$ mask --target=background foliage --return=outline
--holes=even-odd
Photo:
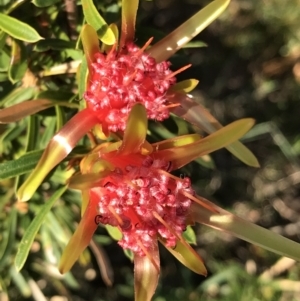
[[[300,92],[300,13],[297,0],[290,0],[283,4],[280,0],[258,1],[233,0],[226,12],[197,38],[193,40],[192,47],[181,50],[172,60],[174,69],[190,62],[194,66],[181,74],[180,79],[197,78],[200,83],[194,95],[224,124],[243,117],[255,117],[257,124],[244,140],[260,161],[261,169],[253,169],[236,160],[225,149],[213,154],[208,169],[196,163],[182,171],[193,179],[194,187],[199,194],[252,221],[292,239],[299,241],[300,138],[299,134]],[[63,164],[49,176],[32,200],[26,204],[16,206],[14,192],[23,180],[21,173],[17,178],[8,178],[1,169],[0,195],[0,300],[92,300],[131,300],[133,295],[133,277],[132,266],[121,250],[100,227],[94,240],[103,247],[94,247],[84,253],[80,261],[70,273],[62,277],[56,271],[57,261],[79,218],[79,193],[70,190],[58,199],[42,226],[32,246],[25,266],[19,275],[13,267],[13,260],[23,233],[41,207],[66,180]],[[7,14],[30,25],[45,39],[33,44],[9,38],[4,33],[0,32],[0,106],[5,107],[33,98],[67,102],[66,106],[55,106],[32,116],[10,124],[0,124],[0,158],[1,162],[20,158],[26,152],[34,151],[25,160],[30,169],[40,154],[37,150],[43,149],[53,134],[80,106],[75,73],[76,66],[73,62],[81,59],[83,53],[74,47],[83,21],[80,1],[20,1],[0,0],[0,13]],[[206,280],[191,272],[162,250],[162,273],[155,300],[252,300],[300,300],[299,265],[290,260],[281,259],[276,255],[226,235],[200,226],[196,231],[197,244],[196,249],[204,258],[210,274]],[[196,0],[165,0],[141,1],[138,18],[136,42],[142,45],[145,37],[153,36],[157,40],[180,24],[208,2]],[[159,127],[154,123],[150,126],[154,138],[187,132],[188,127],[174,119]],[[94,0],[107,23],[119,21],[120,7],[118,1]],[[107,287],[102,279],[97,262],[100,252],[108,253],[114,274],[114,287]],[[81,152],[79,147],[74,154]]]

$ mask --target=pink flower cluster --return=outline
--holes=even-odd
[[[99,52],[95,55],[94,61],[91,65],[93,72],[90,73],[88,88],[84,95],[89,107],[95,112],[102,125],[104,131],[110,131],[115,132],[119,130],[124,131],[126,126],[127,117],[132,107],[135,103],[142,103],[146,109],[148,118],[160,121],[164,120],[169,117],[168,102],[166,97],[166,93],[170,86],[177,81],[169,67],[171,62],[165,62],[157,63],[154,58],[143,52],[144,47],[140,48],[131,42],[126,44],[122,51],[116,51],[114,46],[107,55]]]
[[[123,168],[116,168],[103,182],[103,186],[91,189],[90,196],[94,203],[98,203],[99,222],[113,226],[118,226],[124,236],[118,243],[125,249],[129,249],[140,255],[144,255],[152,245],[153,239],[157,239],[158,233],[165,241],[167,246],[172,247],[176,246],[176,240],[186,228],[186,219],[187,213],[191,204],[191,200],[182,194],[183,191],[190,194],[194,194],[189,178],[180,179],[175,177],[171,177],[167,172],[170,167],[169,162],[158,159],[153,160],[149,155],[143,161],[142,166],[136,166],[128,165]]]

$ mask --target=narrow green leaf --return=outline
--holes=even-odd
[[[106,226],[105,224],[105,227],[110,236],[115,240],[118,241],[122,239],[122,233],[118,228],[107,224]]]
[[[56,124],[56,120],[52,117],[43,117],[43,124],[45,127],[45,129],[42,135],[39,140],[39,144],[37,148],[40,149],[44,149],[47,145],[55,133]]]
[[[230,144],[243,136],[254,124],[254,119],[249,118],[236,121],[226,126],[212,134],[193,143],[186,145],[169,149],[162,150],[155,153],[153,155],[158,158],[164,158],[172,162],[172,169],[177,169],[187,164],[193,160],[197,158],[217,150],[226,146]]]
[[[136,17],[139,1],[137,0],[133,0],[127,1],[129,0],[123,0],[122,3],[122,20],[121,33],[120,46],[123,47],[127,42],[135,40],[134,39],[135,35],[135,31]]]
[[[47,51],[51,49],[53,50],[57,50],[74,49],[75,47],[75,42],[71,41],[68,41],[60,39],[56,39],[52,38],[53,39],[42,40],[37,42],[33,49],[35,51],[39,52],[43,52]]]
[[[30,87],[26,88],[20,87],[13,90],[4,98],[0,101],[0,106],[2,107],[6,107],[11,106],[18,103],[31,99],[34,97],[34,93],[36,90],[36,88]]]
[[[87,89],[86,87],[87,85],[88,70],[86,57],[83,57],[82,62],[78,69],[76,77],[78,86],[78,93],[80,98],[82,98],[84,93]]]
[[[153,57],[159,62],[166,60],[186,44],[193,38],[197,35],[217,18],[226,8],[231,0],[216,0],[210,3],[197,13],[185,22],[164,38],[157,43],[147,51]]]
[[[71,99],[73,99],[75,95],[72,92],[68,91],[60,91],[62,90],[57,91],[49,90],[44,90],[46,91],[42,91],[37,94],[36,99],[48,99],[56,101],[70,101],[71,103]]]
[[[71,118],[65,125],[50,141],[34,170],[19,189],[17,193],[17,196],[20,201],[28,201],[50,171],[64,159],[65,159],[75,146],[78,141],[96,124],[99,122],[96,116],[88,109],[84,109]]]
[[[8,70],[10,62],[10,57],[4,50],[0,49],[0,72],[6,72]]]
[[[181,241],[178,240],[175,247],[173,248],[167,247],[163,240],[161,238],[160,241],[173,256],[177,258],[180,262],[191,270],[198,274],[206,276],[207,275],[207,271],[203,263],[202,259],[196,252],[188,243]]]
[[[6,72],[5,73],[1,72],[0,73],[0,82],[3,82],[1,83],[6,82],[8,81],[8,76]]]
[[[90,242],[98,226],[97,215],[98,214],[97,210],[97,206],[95,202],[91,199],[86,208],[78,226],[72,236],[63,252],[59,265],[59,270],[61,273],[65,273],[69,271],[82,253],[86,249]]]
[[[37,142],[39,137],[39,121],[37,116],[30,116],[28,119],[27,135],[26,140],[26,145],[25,152],[27,153],[36,149]]]
[[[37,150],[39,151],[34,151],[26,154],[18,159],[10,161],[5,162],[0,164],[0,179],[3,179],[15,177],[25,173],[29,172],[34,169],[34,168],[37,164],[43,152],[43,150]]]
[[[99,41],[97,35],[97,33],[93,27],[88,24],[87,24],[83,26],[81,33],[81,38],[87,63],[87,64],[89,68],[90,75],[92,74],[93,70],[91,66],[95,59],[95,54],[99,52],[100,52]]]
[[[0,270],[3,270],[3,267],[7,265],[7,262],[9,262],[13,251],[15,246],[17,222],[17,211],[14,207],[10,212],[9,215],[8,220],[8,226],[9,228],[7,229],[8,233],[8,237],[6,241],[5,242],[5,247],[1,257],[0,258]]]
[[[29,253],[32,244],[37,233],[47,214],[57,199],[66,191],[67,187],[68,186],[65,186],[56,191],[52,196],[42,207],[40,211],[26,230],[23,236],[19,246],[17,254],[15,258],[15,266],[18,272],[19,271],[20,271],[24,265]]]
[[[46,7],[54,4],[60,1],[61,0],[32,0],[32,2],[35,6],[40,7]]]
[[[82,2],[83,12],[87,22],[89,24],[97,31],[99,39],[104,43],[108,45],[113,45],[116,41],[113,31],[110,29],[106,22],[99,13],[96,8],[92,0],[82,0]]]
[[[11,145],[12,140],[13,140],[23,135],[22,134],[22,133],[25,129],[26,124],[24,123],[20,124],[18,125],[20,126],[8,126],[6,130],[1,134],[0,139],[0,153],[2,154],[6,153],[10,151],[10,148],[7,149],[7,146]]]
[[[55,106],[56,118],[56,132],[57,132],[62,128],[66,121],[66,117],[62,108],[60,107],[62,106],[57,105]]]
[[[131,250],[127,249],[126,249],[123,251],[125,256],[131,261],[129,262],[133,262],[134,258],[134,254]]]
[[[27,1],[28,0],[16,0],[18,1],[13,1],[9,7],[6,11],[7,16],[8,15],[16,9]],[[3,3],[3,0],[2,1]]]
[[[198,85],[199,81],[195,79],[187,79],[189,80],[184,80],[180,82],[177,83],[170,88],[169,91],[178,91],[188,93],[191,91]]]
[[[37,164],[41,157],[44,150],[38,150],[27,153],[18,159],[5,162],[0,164],[0,180],[2,179],[6,179],[18,176],[29,172],[33,170]],[[66,160],[70,159],[79,154],[85,154],[88,150],[81,147],[76,147],[76,153],[78,153],[74,155],[70,154],[70,155],[66,157]]]
[[[3,49],[5,44],[6,44],[6,42],[7,34],[3,31],[1,31],[0,34],[0,49]]]
[[[110,170],[105,170],[102,172],[97,173],[81,174],[77,174],[71,177],[69,181],[69,187],[73,189],[82,190],[88,189],[99,186],[99,182],[102,181],[100,180],[110,174]]]
[[[182,48],[200,48],[209,46],[205,43],[206,42],[201,41],[192,41],[188,43],[183,46]]]
[[[154,240],[152,244],[152,248],[148,250],[147,256],[141,256],[136,253],[134,255],[134,286],[135,296],[134,301],[150,301],[156,289],[160,272],[160,261],[157,240]]]
[[[131,153],[135,153],[139,151],[141,146],[144,142],[146,138],[148,121],[147,118],[146,110],[144,106],[140,104],[135,104],[131,110],[128,119],[125,131],[122,145],[120,151],[123,155]]]
[[[251,243],[259,246],[282,256],[285,256],[300,261],[300,244],[294,241],[288,239],[267,229],[261,227],[234,215],[203,198],[198,197],[205,206],[202,206],[197,203],[193,203],[190,211],[193,221],[209,226],[215,229],[229,233],[232,235]],[[209,206],[214,210],[208,210]]]
[[[187,226],[186,231],[183,232],[183,238],[190,244],[196,245],[197,244],[196,241],[196,235],[192,227],[191,226]]]
[[[19,41],[13,40],[12,43],[12,47],[10,65],[8,74],[10,80],[13,84],[23,79],[23,78],[28,66],[27,63],[26,50],[24,45]]]
[[[17,287],[21,293],[23,297],[28,298],[31,296],[31,289],[27,281],[28,281],[22,274],[17,272],[15,267],[13,266],[11,266],[9,270],[9,273],[14,283]]]
[[[176,137],[161,141],[162,142],[153,143],[152,146],[155,151],[160,151],[166,149],[183,146],[193,143],[201,139],[201,136],[197,134],[188,134],[190,135],[185,135]]]
[[[180,93],[177,93],[172,100],[175,103],[179,103],[182,105],[172,109],[172,112],[198,127],[202,129],[206,132],[211,134],[223,127],[201,104],[193,100],[191,96]],[[245,146],[239,141],[236,141],[226,147],[228,151],[229,151],[240,160],[246,164],[255,167],[259,167],[258,161],[252,152]]]
[[[39,41],[39,40],[43,39],[36,31],[36,30],[27,24],[18,20],[18,19],[8,16],[4,14],[0,13],[0,29],[17,39],[32,43]]]

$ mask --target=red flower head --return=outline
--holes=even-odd
[[[206,270],[200,257],[184,239],[182,235],[188,225],[193,222],[191,207],[193,203],[209,208],[213,212],[217,212],[209,205],[205,204],[194,194],[189,177],[177,178],[168,172],[179,168],[196,158],[226,145],[237,139],[247,131],[253,124],[253,119],[245,119],[233,123],[212,135],[201,140],[199,135],[188,135],[167,140],[150,145],[145,139],[147,128],[147,115],[146,110],[141,104],[135,104],[129,116],[123,141],[101,144],[82,160],[80,164],[81,173],[73,176],[70,181],[68,186],[82,190],[83,198],[83,215],[79,226],[70,241],[63,254],[60,266],[62,272],[68,271],[81,253],[88,245],[99,223],[111,227],[115,227],[120,233],[119,244],[122,248],[133,251],[135,263],[136,291],[137,300],[149,300],[155,289],[160,269],[157,241],[159,241],[184,264],[197,273],[205,275]],[[138,290],[141,286],[137,283],[148,275],[152,278],[153,289],[145,295]],[[228,139],[219,139],[225,135]]]
[[[157,64],[156,60],[144,51],[150,43],[152,39],[150,39],[143,48],[140,48],[132,42],[128,42],[118,51],[115,46],[110,49],[107,55],[100,52],[95,53],[93,62],[90,67],[91,72],[88,82],[88,88],[84,95],[88,107],[92,109],[98,118],[103,128],[104,132],[113,131],[111,132],[124,131],[129,112],[135,103],[141,103],[146,107],[148,119],[153,119],[158,121],[162,121],[169,117],[169,110],[173,105],[168,101],[167,92],[171,86],[176,82],[175,76],[178,72],[173,73],[169,68],[171,63],[164,61]],[[178,71],[184,70],[184,68]]]

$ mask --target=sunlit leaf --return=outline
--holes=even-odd
[[[30,199],[48,173],[70,153],[77,143],[94,125],[98,123],[98,119],[87,109],[85,109],[76,114],[73,118],[69,120],[63,128],[51,139],[35,169],[30,175],[19,189],[17,195],[19,201],[26,201]]]
[[[148,122],[147,117],[146,110],[144,106],[140,104],[137,104],[133,106],[129,115],[125,131],[122,145],[120,151],[123,155],[131,153],[135,153],[139,151],[146,138],[147,128]]]
[[[191,91],[198,85],[199,81],[195,79],[187,79],[189,80],[184,80],[175,84],[176,85],[170,86],[172,87],[168,90],[171,92],[172,91],[179,91],[187,93]]]
[[[188,134],[190,135],[185,135],[176,137],[169,139],[161,141],[162,142],[153,143],[152,146],[155,151],[158,151],[171,148],[178,147],[190,144],[195,142],[201,139],[201,136],[197,134]]]
[[[6,11],[6,14],[9,14],[19,7],[19,6],[23,4],[28,0],[15,0],[17,1],[13,1]],[[3,1],[4,1],[6,0],[2,0],[1,3],[3,6]]]
[[[107,231],[112,238],[117,241],[121,240],[123,235],[122,236],[122,232],[116,227],[111,226],[108,224],[106,225],[105,226],[105,227]]]
[[[69,271],[80,255],[86,248],[89,244],[91,240],[94,233],[98,226],[96,220],[98,212],[97,211],[97,206],[94,202],[90,201],[87,207],[75,232],[68,243],[62,255],[59,266],[59,270],[61,273],[65,273]]]
[[[119,39],[119,30],[117,24],[113,23],[109,25],[109,28],[113,31],[115,38],[116,41],[120,40]],[[108,45],[103,43],[101,46],[101,52],[105,53],[109,53],[113,46],[114,48],[114,45]]]
[[[86,57],[84,56],[82,60],[82,62],[78,68],[76,76],[76,78],[78,86],[78,93],[80,98],[82,98],[84,93],[87,89],[86,87],[87,85],[88,69]]]
[[[113,45],[116,41],[115,37],[112,30],[109,27],[106,22],[99,13],[96,8],[92,0],[82,0],[82,6],[84,15],[88,24],[89,24],[97,31],[99,39],[104,43],[108,45]]]
[[[239,120],[232,123],[212,134],[191,144],[170,149],[162,150],[153,154],[154,157],[160,158],[164,158],[172,162],[172,169],[177,169],[187,164],[193,160],[199,157],[207,154],[224,147],[235,141],[243,136],[254,124],[254,120],[249,118]]]
[[[132,41],[134,40],[135,30],[136,17],[139,1],[137,0],[122,0],[122,20],[120,45],[121,47],[127,43],[128,41]]]
[[[135,297],[135,301],[150,301],[157,287],[160,270],[160,265],[159,252],[158,248],[157,241],[153,241],[152,247],[147,255],[148,256],[141,256],[137,254],[134,254],[134,283]]]
[[[78,174],[73,176],[69,181],[69,187],[73,189],[83,190],[85,189],[89,189],[94,187],[99,186],[99,181],[100,183],[101,179],[108,175],[111,172],[109,171],[103,171],[105,172],[90,174]]]
[[[160,241],[174,257],[176,257],[180,262],[191,270],[198,274],[206,276],[207,275],[207,271],[203,263],[202,259],[191,246],[187,243],[182,243],[184,242],[178,240],[175,247],[173,248],[167,247],[162,239],[160,239]]]
[[[35,6],[40,7],[46,7],[54,4],[60,1],[61,0],[32,0],[32,2]]]
[[[11,58],[9,72],[9,79],[10,79],[12,83],[17,83],[15,82],[20,81],[23,77],[27,69],[27,65],[26,50],[24,45],[18,41],[14,40],[12,41],[11,54]]]
[[[193,203],[190,212],[194,221],[211,227],[215,229],[229,233],[239,238],[283,256],[289,257],[298,261],[300,261],[300,244],[294,241],[288,239],[278,234],[254,224],[230,213],[231,212],[226,211],[205,199],[201,198],[201,201],[206,203],[214,209],[214,212],[196,203]]]
[[[222,128],[222,126],[202,105],[192,100],[190,96],[185,95],[181,93],[177,93],[174,97],[174,102],[178,102],[182,105],[172,109],[173,113],[183,118],[189,122],[193,124],[202,129],[208,133],[212,133]],[[241,161],[250,166],[259,167],[258,161],[251,151],[240,142],[236,141],[226,147],[226,148]]]
[[[32,43],[36,42],[42,39],[43,39],[36,31],[36,30],[27,24],[7,15],[0,13],[0,29],[17,39]]]
[[[182,235],[185,240],[187,241],[187,243],[191,244],[196,245],[196,236],[195,232],[191,226],[187,226],[186,230],[184,231]]]
[[[81,37],[85,55],[90,74],[92,74],[93,70],[91,66],[95,59],[95,54],[99,52],[100,52],[99,43],[97,33],[93,27],[88,24],[87,24],[83,26],[81,33]]]
[[[165,61],[197,35],[218,17],[226,8],[231,0],[215,0],[209,4],[185,22],[172,32],[149,49],[147,52],[157,60],[158,62]]]
[[[190,42],[186,44],[181,48],[200,48],[209,46],[205,43],[206,42],[201,41],[190,41]]]
[[[15,266],[18,271],[20,271],[24,265],[29,253],[31,246],[38,231],[41,225],[44,221],[47,213],[48,213],[55,202],[65,191],[68,187],[62,187],[54,193],[50,199],[44,204],[39,212],[33,220],[29,227],[28,227],[23,235],[22,239],[19,246],[17,254],[15,258]]]

